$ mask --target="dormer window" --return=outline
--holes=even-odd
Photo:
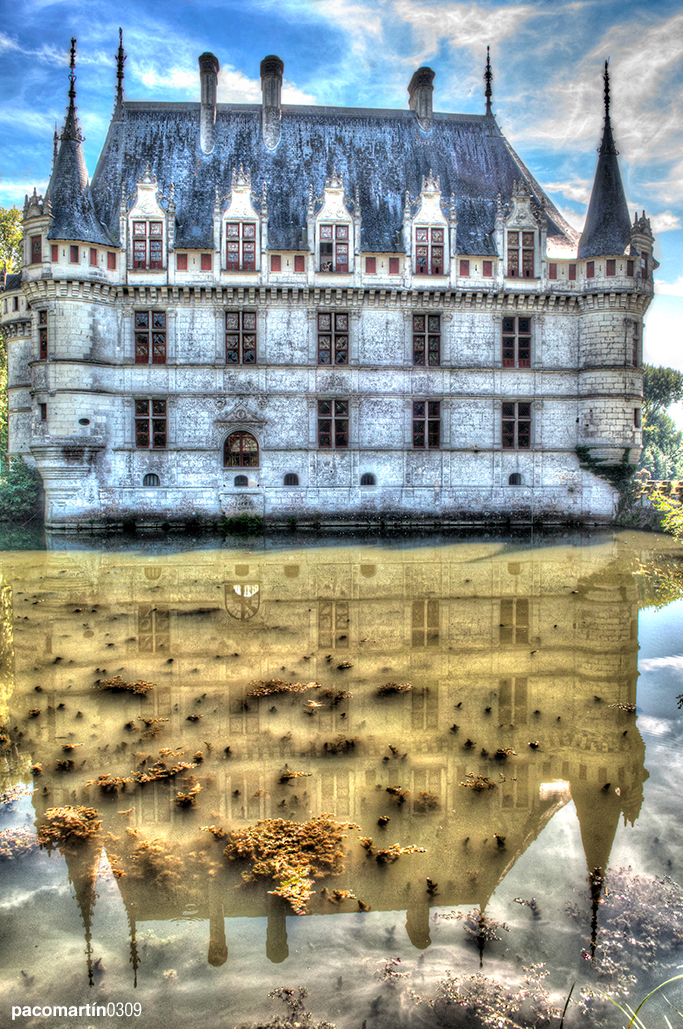
[[[254,271],[256,267],[256,222],[227,222],[226,227],[226,267],[228,271]]]
[[[133,269],[148,269],[157,270],[163,268],[163,223],[159,221],[137,221],[133,221]]]
[[[416,274],[425,274],[440,275],[444,274],[444,252],[445,230],[441,228],[418,227],[415,231],[415,262]]]
[[[323,224],[319,226],[320,250],[320,272],[349,273],[349,226],[345,224]]]
[[[528,278],[534,278],[534,257],[535,235],[534,231],[508,231],[507,235],[508,253],[508,277],[515,278],[523,277]]]

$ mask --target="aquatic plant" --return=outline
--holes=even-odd
[[[375,859],[378,864],[390,864],[395,862],[401,856],[405,854],[418,853],[426,853],[426,849],[415,845],[411,845],[404,847],[395,844],[387,848],[380,850],[375,853]]]
[[[255,680],[249,683],[251,688],[246,695],[248,697],[260,697],[274,695],[284,693],[303,693],[311,689],[318,689],[322,685],[318,682],[288,682],[278,678],[269,680]]]
[[[118,675],[106,680],[99,680],[95,686],[96,689],[108,691],[116,693],[131,693],[137,695],[145,695],[151,690],[155,688],[155,684],[139,679],[133,682],[126,682]]]
[[[96,779],[85,782],[85,786],[98,786],[104,793],[118,793],[119,790],[125,790],[127,784],[133,781],[132,777],[125,777],[115,776],[108,773],[99,775]]]
[[[497,1029],[539,1029],[556,1025],[561,1012],[552,1002],[542,982],[548,974],[541,963],[523,967],[524,977],[516,989],[496,978],[479,973],[471,974],[456,974],[449,970],[437,984],[436,996],[429,998],[422,997],[410,988],[408,992],[415,1003],[432,1009],[436,1025],[461,1026],[465,1029],[483,1029],[488,1026]]]
[[[134,780],[140,784],[145,784],[150,782],[173,778],[180,773],[196,767],[196,763],[180,762],[169,767],[163,761],[158,761],[145,772],[139,771],[134,773]]]
[[[440,801],[438,795],[432,793],[428,791],[421,791],[418,796],[418,798],[414,800],[413,807],[414,811],[420,813],[436,810],[439,806]]]
[[[346,737],[342,734],[338,734],[336,740],[332,741],[328,741],[323,744],[323,749],[326,754],[334,754],[347,751],[354,748],[358,738],[357,737],[349,738]]]
[[[273,892],[289,901],[297,914],[304,913],[306,904],[312,893],[313,880],[342,872],[344,855],[341,844],[346,837],[345,829],[360,827],[352,823],[336,822],[329,814],[322,814],[306,822],[287,821],[282,819],[266,819],[248,827],[228,832],[224,854],[230,860],[248,860],[252,867],[241,874],[246,883],[262,879],[272,879],[277,885]]]
[[[101,821],[98,817],[98,809],[70,805],[48,809],[45,814],[45,820],[38,830],[38,839],[41,846],[45,846],[49,849],[55,846],[89,839],[95,836],[100,831]]]
[[[288,1010],[284,1017],[277,1016],[267,1022],[261,1021],[247,1024],[243,1024],[235,1029],[336,1029],[335,1025],[326,1021],[313,1023],[311,1013],[305,1010],[303,1002],[308,995],[306,987],[299,987],[295,990],[281,987],[271,991],[267,996],[272,999],[278,998],[286,1004]]]
[[[375,972],[375,976],[382,982],[395,983],[400,980],[410,978],[412,973],[408,972],[399,971],[397,966],[401,965],[401,960],[398,956],[390,960],[386,959],[382,959],[382,967]]]
[[[198,794],[203,788],[200,784],[195,782],[186,792],[179,791],[174,799],[175,804],[181,807],[195,806],[196,802],[196,798]]]
[[[286,764],[284,769],[281,773],[278,781],[283,784],[300,777],[309,777],[313,774],[311,772],[295,771],[290,770],[288,765]]]
[[[468,787],[477,792],[494,789],[497,783],[486,776],[474,773],[467,773],[465,780],[460,782],[460,786]]]
[[[399,683],[391,682],[377,687],[377,694],[382,697],[389,696],[412,691],[412,683]]]
[[[319,699],[326,701],[331,707],[335,707],[344,700],[352,697],[352,693],[346,690],[334,690],[330,688],[324,688],[318,695]]]

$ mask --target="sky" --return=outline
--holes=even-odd
[[[486,46],[490,45],[493,74],[493,109],[504,134],[571,224],[580,231],[586,214],[602,130],[602,68],[610,60],[612,123],[630,211],[646,211],[656,236],[656,298],[646,317],[645,358],[650,363],[683,368],[683,0],[485,0],[449,3],[437,0],[95,0],[0,0],[0,206],[22,206],[26,192],[44,191],[50,174],[54,125],[62,126],[67,99],[70,37],[77,36],[77,103],[89,175],[93,175],[113,109],[118,31],[122,27],[127,56],[124,87],[127,99],[196,102],[199,98],[198,55],[211,50],[220,61],[218,102],[260,103],[259,61],[275,53],[285,62],[283,103],[392,108],[407,107],[407,86],[413,72],[425,63],[435,70],[434,110],[465,113],[483,113]]]

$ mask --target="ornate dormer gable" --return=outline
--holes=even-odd
[[[137,182],[137,194],[133,206],[127,213],[127,231],[130,244],[128,250],[128,266],[135,270],[158,270],[167,266],[168,250],[166,226],[168,213],[160,206],[160,192],[156,178],[151,173],[148,165],[141,181]]]
[[[350,211],[351,206],[355,207],[345,194],[342,175],[336,169],[326,178],[323,195],[314,203],[312,196],[312,187],[309,191],[309,212],[314,214],[315,266],[320,272],[344,274],[353,272],[355,247],[358,241],[354,237],[354,218]],[[315,214],[315,208],[319,205],[319,210]]]
[[[33,218],[53,215],[49,196],[49,188],[44,197],[38,194],[35,187],[32,195],[25,195],[25,201],[23,211],[23,217],[24,221]]]
[[[244,169],[240,163],[239,169],[233,167],[230,193],[227,198],[228,203],[221,220],[223,236],[225,243],[221,265],[224,270],[253,272],[260,270],[261,236],[261,199],[252,195],[251,177],[249,169]]]
[[[412,229],[410,233],[410,244],[406,239],[406,249],[412,254],[414,274],[447,275],[450,267],[449,220],[444,214],[442,209],[440,179],[435,178],[431,169],[429,175],[422,178],[422,188],[419,196],[414,202],[406,194],[406,211],[404,215],[404,233],[407,226],[405,215],[411,206],[416,205],[417,209],[412,217]],[[452,216],[455,217],[454,202]],[[455,220],[454,231],[457,225]]]
[[[508,213],[503,217],[506,275],[511,278],[538,278],[541,256],[541,229],[545,235],[547,220],[540,218],[538,205],[528,185],[523,178],[514,183]]]

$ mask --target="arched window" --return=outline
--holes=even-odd
[[[259,450],[258,443],[252,435],[246,432],[234,432],[226,439],[224,447],[224,467],[259,467]]]
[[[234,485],[237,487],[244,487],[248,486],[248,477],[245,475],[237,475],[234,479]]]
[[[295,473],[287,473],[284,477],[284,486],[299,486],[299,476]]]
[[[156,487],[160,485],[160,479],[158,475],[154,473],[149,473],[144,476],[143,481],[143,487]]]
[[[364,473],[361,475],[360,484],[362,486],[372,486],[376,485],[376,476],[371,473]]]
[[[512,473],[509,477],[508,484],[512,486],[522,486],[522,477],[520,473]]]

